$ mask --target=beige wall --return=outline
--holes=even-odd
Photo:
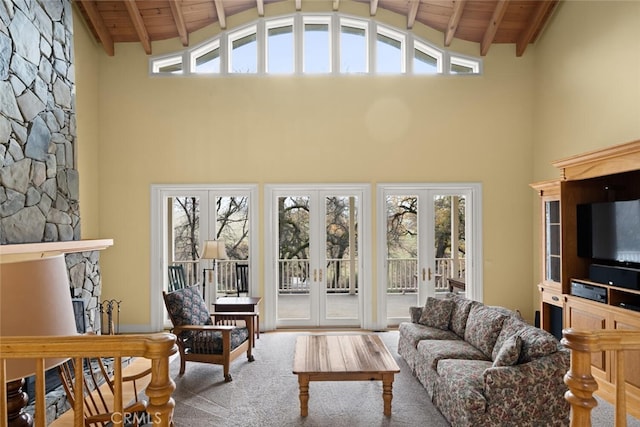
[[[81,235],[82,239],[103,238],[99,230],[99,218],[98,169],[98,137],[99,133],[98,100],[99,65],[100,51],[96,44],[87,34],[84,22],[78,13],[74,13],[74,50],[76,58],[75,66],[76,78],[76,104],[77,138],[78,143],[75,152],[78,172],[80,177],[79,185],[80,197]]]
[[[223,78],[148,77],[148,61],[139,44],[117,45],[115,57],[108,57],[83,41],[77,55],[78,73],[90,72],[83,62],[98,59],[98,81],[97,108],[85,101],[79,108],[97,109],[97,131],[81,135],[80,150],[98,136],[98,168],[93,168],[93,157],[85,160],[99,175],[89,184],[97,191],[99,214],[82,202],[83,222],[92,233],[97,225],[98,237],[113,238],[116,244],[102,254],[103,297],[123,299],[121,322],[130,329],[144,330],[149,321],[150,241],[150,185],[156,183],[279,183],[367,182],[418,182],[469,181],[483,183],[484,277],[484,301],[521,310],[531,320],[533,316],[532,269],[532,196],[528,186],[532,176],[534,49],[516,59],[513,46],[493,46],[485,60],[485,74],[481,77],[405,77],[383,76],[262,77],[238,76]],[[180,49],[176,41],[154,44],[154,54]],[[94,90],[94,79],[78,75],[78,92]],[[79,128],[93,127],[93,112],[79,114]],[[477,54],[477,46],[458,42],[452,48],[465,53]],[[402,20],[387,14],[382,17],[402,28]],[[418,35],[434,37],[433,31],[417,27]],[[88,37],[83,27],[75,35],[80,39]],[[366,15],[367,8],[350,6]],[[205,38],[206,34],[197,34],[192,41]]]
[[[536,79],[534,128],[533,181],[557,178],[560,171],[551,166],[552,161],[588,151],[640,139],[640,2],[624,1],[562,1],[559,6],[548,28],[537,44],[535,70]],[[534,257],[535,284],[540,279],[537,252]],[[535,221],[533,244],[538,244],[539,229]]]

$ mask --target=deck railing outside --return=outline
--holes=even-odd
[[[278,263],[278,289],[281,294],[296,293],[308,293],[311,276],[310,263],[308,259],[280,259]],[[405,258],[403,259],[388,259],[388,293],[408,293],[417,292],[418,277],[417,258]],[[327,264],[325,281],[329,293],[354,293],[357,288],[357,271],[351,271],[351,261],[343,259],[328,259]],[[445,291],[449,289],[447,278],[465,278],[465,259],[436,258],[433,272],[436,291]],[[239,263],[247,263],[247,260],[219,260],[216,264],[216,271],[218,287],[217,293],[232,293],[236,287],[236,280],[235,265]],[[184,266],[188,285],[200,283],[202,278],[198,261],[173,262],[176,265],[180,264]]]

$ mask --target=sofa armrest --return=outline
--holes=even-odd
[[[555,353],[541,357],[530,362],[512,366],[502,367],[493,367],[486,369],[483,375],[484,379],[484,393],[489,407],[493,405],[499,406],[501,411],[516,411],[533,414],[532,419],[541,419],[537,416],[541,412],[564,417],[569,415],[569,408],[566,401],[563,397],[567,389],[563,379],[569,368],[570,360],[569,352],[565,349],[561,349]]]
[[[408,309],[410,309],[410,314],[411,322],[414,323],[419,323],[419,320],[422,314],[423,308],[425,307],[419,306],[421,307],[413,306],[412,306]]]

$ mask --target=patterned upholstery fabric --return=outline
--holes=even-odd
[[[482,305],[477,305],[471,308],[467,322],[464,339],[472,345],[480,350],[489,358],[491,358],[494,346],[501,331],[506,316],[497,311]]]
[[[431,297],[428,297],[422,314],[418,323],[428,326],[444,330],[448,330],[454,303],[452,299],[439,299]]]
[[[204,301],[197,286],[191,286],[171,292],[166,295],[167,307],[170,316],[173,321],[174,326],[193,325],[211,325],[212,321]]]
[[[502,345],[495,358],[493,362],[493,367],[508,366],[514,365],[518,362],[520,355],[522,344],[522,338],[517,334],[509,337]]]
[[[478,302],[453,294],[452,299],[454,303],[454,307],[451,316],[449,329],[456,333],[459,337],[463,338],[465,333],[468,318],[471,308],[475,305],[479,304]]]
[[[502,329],[495,344],[492,354],[492,359],[496,359],[497,353],[508,338],[516,334],[520,334],[522,341],[522,346],[519,363],[525,363],[532,360],[555,352],[558,348],[558,341],[553,335],[541,329],[529,325],[519,318],[509,317],[505,321]]]
[[[222,354],[223,350],[223,346],[222,333],[219,331],[207,331],[192,334],[185,344],[186,352],[198,354]],[[245,326],[240,328],[236,328],[231,331],[231,350],[235,349],[248,339],[249,335],[248,329]]]
[[[401,323],[399,330],[398,352],[405,360],[436,406],[453,426],[569,426],[570,407],[563,394],[568,390],[562,379],[569,368],[570,359],[569,352],[549,333],[526,323],[518,313],[504,308],[486,306],[478,302],[452,297],[454,304],[448,331],[422,325],[417,322],[425,309],[415,308],[410,311],[412,322]]]
[[[191,286],[174,291],[166,294],[167,309],[174,325],[174,326],[195,325],[213,325],[211,317],[205,303],[200,294],[200,289],[196,286]],[[180,338],[184,340],[185,351],[189,353],[204,354],[222,354],[222,333],[219,331],[185,331],[180,334]],[[247,328],[235,328],[231,333],[231,350],[236,348],[248,339],[248,332]]]

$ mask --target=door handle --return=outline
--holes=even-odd
[[[319,281],[322,282],[323,270],[321,269],[319,269]]]
[[[317,282],[317,269],[314,269],[314,282]]]
[[[430,266],[428,269],[428,279],[430,282],[432,278],[432,274]]]
[[[426,279],[426,270],[424,267],[422,270],[422,281],[425,281]]]

